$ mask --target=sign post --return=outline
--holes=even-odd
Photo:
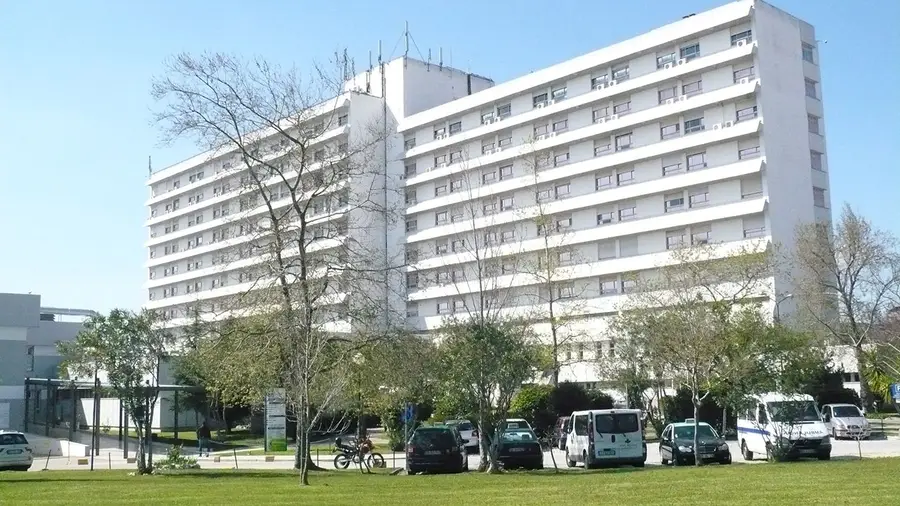
[[[286,424],[285,389],[276,389],[266,396],[265,405],[265,435],[266,451],[287,451]]]
[[[410,424],[414,419],[414,407],[412,403],[405,403],[404,409],[401,414],[401,420],[404,424],[404,451],[406,448],[406,444],[408,443],[410,435]]]

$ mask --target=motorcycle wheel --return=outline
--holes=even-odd
[[[340,454],[334,458],[334,465],[335,469],[347,469],[350,463],[350,459],[346,455]]]
[[[385,464],[385,460],[381,454],[376,452],[374,452],[367,455],[367,463],[369,467],[379,468],[383,468]]]

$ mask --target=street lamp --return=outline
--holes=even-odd
[[[793,298],[793,293],[787,293],[776,299],[775,308],[775,313],[774,317],[776,322],[780,322],[780,304],[788,300]]]

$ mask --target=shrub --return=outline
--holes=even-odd
[[[536,434],[540,437],[545,437],[550,433],[555,423],[558,414],[551,405],[550,401],[554,388],[549,385],[525,385],[514,397],[510,406],[510,415],[526,419],[532,426]]]
[[[177,470],[200,469],[197,459],[182,455],[182,446],[178,445],[170,447],[165,458],[157,462],[154,467],[154,471],[168,471]]]

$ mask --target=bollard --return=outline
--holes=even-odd
[[[265,462],[274,462],[275,458],[274,455],[269,455],[265,456]]]
[[[48,470],[49,462],[52,451],[48,451],[47,460],[46,458],[45,466],[43,470],[45,471]]]
[[[108,453],[108,467],[110,471],[111,469],[111,453]]]
[[[221,461],[221,457],[219,456],[214,456],[213,458],[213,462],[216,463],[222,462]]]
[[[238,462],[236,454],[236,449],[233,449],[233,453],[235,465],[235,469],[238,469]]]

